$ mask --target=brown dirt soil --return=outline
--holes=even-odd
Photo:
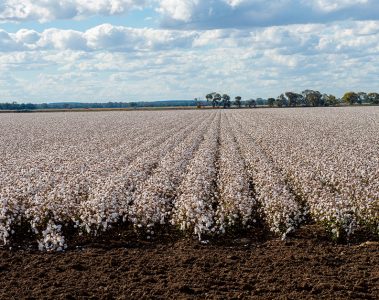
[[[274,238],[264,239],[255,233],[246,234],[242,237],[227,237],[204,244],[190,238],[177,237],[169,235],[148,241],[126,235],[114,234],[106,235],[93,241],[78,240],[75,247],[63,253],[40,253],[34,250],[0,250],[0,299],[44,299],[147,299],[184,299],[188,298],[215,299],[245,298],[254,299],[379,299],[379,241],[364,242],[365,239],[349,244],[336,244],[328,240],[321,230],[314,226],[309,225],[304,227],[286,241],[281,241]]]

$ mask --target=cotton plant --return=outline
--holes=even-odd
[[[256,202],[249,183],[250,179],[249,174],[234,134],[231,129],[231,125],[227,117],[223,115],[223,121],[221,122],[220,137],[218,175],[217,181],[220,194],[218,199],[219,203],[216,213],[217,217],[218,230],[223,234],[229,227],[233,227],[240,222],[242,226],[246,226],[248,222],[254,220],[254,211],[256,208]]]
[[[172,220],[172,224],[179,227],[182,231],[188,231],[198,236],[200,241],[204,235],[215,233],[215,212],[213,208],[214,203],[217,201],[216,196],[215,183],[217,171],[216,165],[218,150],[219,126],[221,116],[219,114],[218,117],[209,129],[209,133],[205,138],[189,165],[186,172],[187,176],[179,187],[180,195],[175,202]]]
[[[378,214],[379,197],[377,188],[379,183],[379,158],[373,153],[379,151],[379,140],[372,123],[367,122],[367,115],[372,114],[374,120],[379,116],[377,112],[365,109],[355,111],[340,109],[337,116],[326,110],[319,111],[313,110],[294,112],[280,112],[280,117],[277,111],[269,111],[265,114],[260,114],[251,120],[251,116],[244,114],[235,119],[242,125],[247,124],[253,125],[253,129],[248,129],[248,134],[257,144],[266,157],[270,158],[291,189],[299,197],[313,219],[321,224],[336,238],[343,236],[349,238],[359,227],[370,227],[374,232],[379,221]],[[278,117],[282,119],[278,124]],[[365,127],[364,133],[360,130]],[[361,125],[358,130],[357,124]]]
[[[19,230],[28,230],[43,251],[63,250],[68,246],[65,234],[72,231],[95,236],[125,222],[151,235],[156,226],[172,226],[203,239],[209,235],[222,234],[234,226],[248,227],[259,217],[278,237],[285,238],[309,218],[323,225],[334,238],[350,238],[361,228],[368,228],[379,235],[379,137],[377,133],[379,109],[362,107],[353,110],[342,108],[332,110],[311,108],[295,110],[204,110],[182,111],[71,113],[24,115],[2,114],[0,118],[1,133],[0,139],[0,244],[8,245]]]
[[[184,142],[179,144],[171,151],[166,154],[161,160],[151,176],[144,181],[140,181],[140,183],[133,194],[134,202],[131,213],[131,218],[136,223],[138,228],[151,228],[157,225],[167,225],[171,217],[172,209],[176,199],[179,195],[178,190],[181,183],[184,179],[186,174],[186,170],[191,160],[198,150],[203,140],[207,138],[206,133],[214,118],[211,117],[201,122],[197,128],[189,133]]]

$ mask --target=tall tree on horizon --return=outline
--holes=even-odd
[[[342,98],[343,101],[347,104],[352,105],[356,103],[358,103],[359,97],[357,93],[353,92],[347,92],[347,94],[346,92]]]
[[[226,94],[223,94],[222,97],[223,103],[223,107],[226,108],[230,108],[231,105],[230,100],[230,96]]]
[[[235,103],[238,108],[241,108],[241,103],[242,97],[240,96],[236,96],[235,99]]]

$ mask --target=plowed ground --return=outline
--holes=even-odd
[[[377,240],[370,238],[371,242],[365,242],[367,238],[353,241],[349,244],[336,244],[327,239],[323,232],[315,226],[310,225],[304,227],[286,241],[281,241],[271,237],[264,238],[256,233],[247,233],[240,237],[233,236],[211,241],[206,244],[193,239],[180,237],[170,234],[148,241],[128,233],[115,232],[92,241],[77,238],[76,246],[63,253],[41,253],[33,249],[23,249],[15,243],[11,249],[0,249],[0,299],[22,298],[37,299],[45,298],[54,299],[143,299],[147,298],[162,299],[208,298],[297,299],[379,299],[379,244]]]

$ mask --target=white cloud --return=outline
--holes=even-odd
[[[36,31],[34,30],[24,29],[20,29],[14,36],[14,40],[19,43],[21,42],[22,43],[31,45],[36,43],[40,38],[40,34]]]
[[[366,5],[370,4],[371,0],[321,0],[317,0],[311,1],[303,0],[304,5],[305,4],[309,4],[313,7],[321,11],[327,12],[331,12],[340,10],[360,5]]]
[[[141,8],[146,5],[146,1],[142,0],[21,0],[5,0],[0,6],[0,21],[6,22],[13,21],[25,21],[36,20],[40,22],[45,22],[60,19],[68,19],[81,18],[96,15],[102,15],[106,16],[113,15],[124,14],[133,9]]]
[[[156,51],[177,48],[190,48],[194,40],[200,33],[193,31],[179,31],[152,29],[145,28],[139,29],[120,26],[114,26],[110,24],[103,24],[92,28],[84,32],[72,30],[66,30],[53,28],[45,30],[41,33],[32,30],[22,29],[15,33],[9,33],[0,29],[0,52],[19,51],[62,50],[104,51],[120,51],[124,52],[147,51]]]
[[[78,31],[70,30],[48,29],[41,34],[39,39],[36,44],[36,48],[41,49],[49,49],[49,48],[61,50],[65,50],[69,49],[74,50],[87,50],[87,40],[83,37],[83,33]]]
[[[172,98],[189,99],[203,95],[211,90],[225,91],[233,95],[240,94],[244,97],[275,96],[286,90],[317,89],[340,96],[347,89],[370,90],[379,73],[379,21],[361,21],[324,25],[295,25],[250,29],[227,29],[183,31],[151,29],[138,29],[104,24],[85,31],[50,29],[40,32],[25,29],[14,33],[0,31],[0,70],[14,80],[7,83],[0,81],[0,91],[10,100],[17,96],[21,101],[50,101],[73,100],[98,101],[113,99],[128,101]]]
[[[193,12],[200,5],[201,1],[199,0],[161,0],[159,4],[160,5],[158,9],[159,12],[163,14],[168,15],[172,18],[176,20],[187,22],[191,21]]]
[[[0,22],[15,22],[32,21],[47,22],[60,19],[81,19],[98,15],[103,16],[124,15],[135,9],[142,9],[154,7],[161,17],[161,23],[162,27],[199,29],[234,28],[311,23],[321,23],[345,20],[379,20],[379,4],[377,0],[275,0],[268,1],[264,0],[21,0],[3,0],[0,4]]]
[[[159,7],[157,10],[163,17],[162,25],[166,27],[175,28],[189,28],[193,29],[230,28],[257,27],[279,25],[331,22],[345,20],[379,20],[379,4],[377,0],[276,0],[269,1],[263,0],[217,0],[209,1],[187,0],[183,1],[175,0],[159,0]]]

